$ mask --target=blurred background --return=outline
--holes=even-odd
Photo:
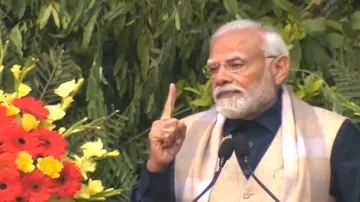
[[[222,24],[232,20],[250,18],[275,27],[285,40],[291,53],[291,72],[286,85],[295,92],[298,97],[312,104],[326,108],[349,117],[356,123],[360,123],[360,37],[360,0],[355,0],[0,0],[0,34],[1,38],[0,51],[0,61],[4,68],[0,75],[1,88],[10,91],[12,84],[10,68],[15,64],[23,64],[30,56],[38,59],[37,66],[27,78],[25,83],[33,88],[31,95],[49,104],[57,100],[52,91],[62,83],[73,79],[85,78],[85,85],[74,98],[75,102],[68,111],[66,118],[56,125],[65,127],[87,116],[89,121],[104,117],[102,127],[92,138],[86,132],[71,136],[69,147],[76,149],[79,140],[93,139],[100,136],[108,149],[119,149],[121,156],[101,161],[92,177],[102,179],[104,185],[122,189],[121,195],[112,198],[107,201],[128,201],[132,185],[137,179],[140,165],[147,156],[147,137],[151,122],[159,117],[171,82],[175,83],[177,88],[176,117],[180,118],[205,109],[212,105],[211,91],[205,67],[208,54],[209,38],[216,28]]]

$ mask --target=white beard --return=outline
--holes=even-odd
[[[250,86],[248,90],[233,84],[225,84],[227,85],[217,87],[214,91],[213,95],[216,105],[216,111],[221,114],[227,118],[232,119],[238,119],[245,118],[251,114],[253,114],[263,110],[264,107],[275,98],[276,94],[276,88],[272,81],[272,76],[269,70],[265,71],[261,79],[256,83]],[[218,94],[225,91],[238,91],[241,93],[241,97],[235,95],[235,96],[217,99],[216,98]]]

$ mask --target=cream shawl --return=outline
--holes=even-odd
[[[210,110],[190,116],[184,119],[188,127],[186,137],[182,148],[176,157],[175,166],[175,190],[177,202],[188,202],[195,198],[210,182],[217,167],[217,154],[222,138],[222,132],[225,119],[222,115],[218,114],[214,108]],[[303,109],[312,107],[297,98],[283,86],[282,103],[282,125],[281,129],[282,137],[282,154],[284,165],[284,182],[281,196],[276,196],[283,202],[296,202],[303,201],[303,196],[308,194],[308,185],[310,181],[307,166],[307,156],[328,156],[329,150],[324,140],[320,138],[313,144],[308,144],[305,135],[308,131],[303,123],[305,120],[296,120],[295,114],[301,113]],[[210,191],[209,190],[199,201],[209,201]],[[335,115],[338,119],[336,124],[341,124],[346,118]],[[323,130],[317,127],[314,127],[318,130]],[[302,123],[297,125],[297,121]]]

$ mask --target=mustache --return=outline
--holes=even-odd
[[[221,93],[231,91],[237,91],[243,93],[247,91],[243,88],[233,84],[227,84],[223,86],[220,86],[216,88],[215,89],[213,93],[214,99],[216,99],[219,95]]]

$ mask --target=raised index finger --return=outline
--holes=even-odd
[[[176,88],[174,84],[170,84],[167,100],[165,104],[161,118],[162,119],[164,119],[171,118],[173,110],[174,110],[176,98]]]

